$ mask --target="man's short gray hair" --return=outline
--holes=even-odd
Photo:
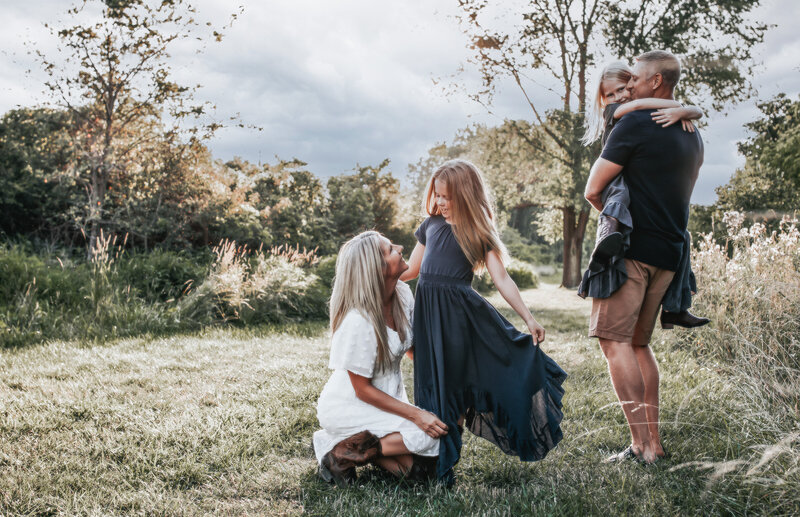
[[[646,52],[635,58],[638,62],[651,63],[655,65],[655,72],[660,73],[665,83],[672,89],[677,85],[681,74],[681,65],[679,59],[673,54],[667,51],[661,50],[654,50]]]

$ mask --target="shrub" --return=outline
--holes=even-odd
[[[545,264],[553,264],[556,260],[560,248],[556,245],[544,243],[534,242],[524,236],[517,230],[509,225],[503,228],[501,236],[503,242],[506,246],[510,255],[514,258],[524,262],[540,265]]]
[[[520,289],[535,288],[539,287],[539,281],[537,273],[530,264],[514,259],[513,258],[506,269],[510,276],[515,282]]]
[[[693,255],[693,264],[700,291],[696,299],[698,310],[711,317],[715,332],[705,332],[693,338],[693,345],[701,352],[736,367],[740,371],[760,380],[770,397],[794,406],[800,405],[800,355],[798,351],[800,335],[800,235],[795,222],[785,218],[779,231],[767,234],[764,225],[757,223],[748,228],[742,227],[743,217],[738,212],[729,212],[724,216],[728,229],[728,241],[723,245],[716,244],[708,234],[699,244],[699,250]],[[792,389],[788,389],[787,382],[796,382]]]
[[[512,258],[506,267],[506,270],[519,289],[537,288],[539,284],[539,278],[533,266],[527,263]],[[484,272],[473,279],[473,288],[482,293],[487,293],[494,289],[494,285],[488,272]]]
[[[335,274],[336,260],[336,255],[332,255],[321,258],[313,268],[313,273],[318,276],[322,284],[330,289],[332,288]]]
[[[171,308],[165,304],[143,300],[127,285],[121,283],[116,269],[121,250],[113,238],[100,236],[96,259],[91,263],[76,263],[56,257],[31,255],[18,247],[0,248],[0,278],[2,297],[0,304],[0,316],[4,324],[0,327],[0,345],[4,347],[25,345],[49,339],[102,339],[144,333],[155,333],[175,328],[175,319],[170,316]]]
[[[191,254],[183,251],[178,252],[163,250],[154,250],[149,252],[126,254],[118,260],[116,268],[117,280],[121,285],[129,286],[136,295],[150,301],[165,301],[179,298],[190,284],[198,284],[206,275],[213,259],[213,253],[195,253]]]
[[[280,247],[253,253],[231,241],[225,241],[214,249],[216,257],[208,276],[181,301],[179,312],[182,317],[201,322],[215,322],[237,321],[242,323],[283,322],[305,317],[318,317],[326,313],[325,303],[314,287],[319,278],[305,268],[317,261],[313,252],[301,252]],[[317,296],[306,298],[311,292]]]

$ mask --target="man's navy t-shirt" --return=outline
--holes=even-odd
[[[633,221],[633,228],[626,257],[661,268],[673,271],[677,270],[683,248],[684,232],[688,223],[690,197],[703,159],[703,144],[698,132],[691,133],[683,130],[680,123],[665,128],[655,123],[650,116],[656,110],[637,110],[622,117],[613,128],[602,152],[602,158],[622,166],[622,175],[630,191],[630,210]]]

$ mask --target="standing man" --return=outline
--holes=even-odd
[[[652,121],[653,110],[638,110],[625,115],[612,130],[600,157],[593,166],[586,186],[585,197],[598,211],[602,210],[601,195],[607,184],[621,172],[630,190],[630,211],[634,224],[625,258],[628,280],[607,299],[593,298],[589,335],[597,338],[608,363],[612,383],[630,427],[632,444],[622,452],[611,457],[609,461],[636,458],[650,464],[664,455],[659,434],[659,373],[657,363],[649,344],[662,298],[679,264],[684,244],[684,232],[687,228],[690,198],[703,158],[703,144],[698,132],[685,132],[679,124],[663,127]],[[628,87],[634,100],[649,97],[672,99],[681,73],[679,59],[668,51],[654,50],[637,57]]]

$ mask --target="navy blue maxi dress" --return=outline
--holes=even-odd
[[[423,222],[415,234],[420,243],[426,246],[416,290],[413,325],[414,339],[414,389],[416,405],[432,412],[448,425],[449,433],[441,438],[437,472],[439,478],[450,483],[453,479],[452,467],[459,461],[462,439],[456,425],[461,414],[465,415],[465,427],[473,433],[494,443],[506,454],[518,456],[523,461],[541,460],[562,438],[560,423],[562,419],[561,403],[566,373],[534,343],[530,335],[521,333],[471,287],[472,267],[458,244],[450,226],[442,216],[432,216]]]

